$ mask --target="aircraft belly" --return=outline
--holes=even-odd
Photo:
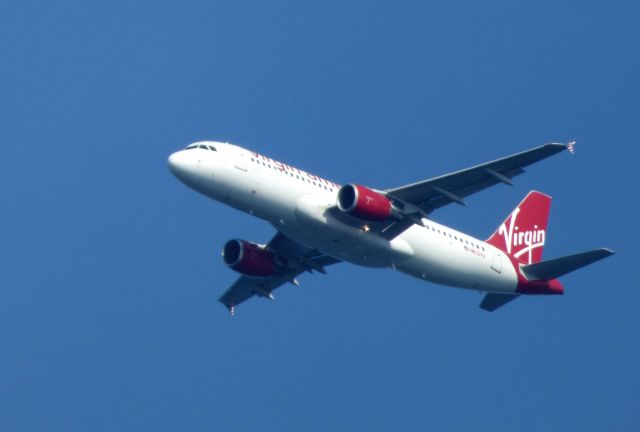
[[[421,227],[414,226],[403,235],[411,245],[415,252],[413,257],[397,264],[395,268],[399,271],[430,282],[449,286],[495,292],[512,292],[516,290],[517,278],[512,265],[503,265],[500,273],[491,268],[493,260],[492,247],[485,247],[485,251],[479,251],[475,248],[465,247],[465,245],[441,236]]]
[[[400,238],[389,241],[374,233],[361,230],[345,224],[338,220],[327,210],[334,204],[332,199],[320,197],[313,195],[305,195],[299,199],[295,208],[296,227],[277,227],[284,233],[293,239],[307,246],[321,251],[336,258],[359,265],[373,267],[389,267],[400,261],[405,260],[413,255],[413,251],[410,245],[404,240]]]

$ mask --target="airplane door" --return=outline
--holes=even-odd
[[[247,159],[245,152],[243,151],[238,154],[235,161],[234,166],[238,169],[245,172],[247,171],[247,162],[246,157]]]
[[[500,253],[494,253],[493,256],[492,265],[491,263],[491,268],[498,273],[501,273],[502,261],[502,254]]]

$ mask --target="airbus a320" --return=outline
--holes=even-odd
[[[213,141],[194,142],[169,156],[168,165],[173,174],[187,186],[206,196],[269,222],[277,230],[275,235],[266,245],[239,239],[230,240],[223,246],[222,259],[226,265],[242,275],[218,299],[233,313],[236,306],[254,296],[274,299],[273,291],[287,283],[298,285],[298,276],[304,272],[326,273],[327,267],[344,261],[362,266],[394,269],[414,277],[437,284],[486,292],[480,306],[483,310],[492,311],[523,295],[561,295],[565,290],[557,278],[613,254],[611,250],[602,248],[544,261],[541,256],[547,237],[547,226],[551,197],[540,192],[531,191],[487,240],[481,240],[433,221],[429,216],[436,210],[451,203],[463,205],[466,197],[500,183],[511,185],[513,178],[523,173],[523,168],[565,150],[573,151],[573,144],[552,143],[459,171],[391,189],[379,190],[358,184],[341,185],[258,153],[232,144]]]

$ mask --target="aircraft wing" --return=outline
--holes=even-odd
[[[281,268],[277,275],[263,277],[241,276],[235,282],[218,300],[228,308],[233,315],[235,305],[236,306],[255,295],[273,299],[272,291],[287,283],[298,284],[296,277],[306,271],[310,272],[315,271],[325,273],[324,267],[340,262],[340,260],[306,247],[292,240],[278,232],[271,241],[267,244],[266,248],[277,256]]]
[[[412,204],[418,207],[427,214],[438,208],[453,202],[464,205],[463,198],[499,183],[512,184],[510,179],[525,172],[523,168],[562,151],[566,149],[573,153],[573,143],[565,144],[551,143],[496,160],[448,174],[411,184],[384,191],[391,199],[395,198]]]

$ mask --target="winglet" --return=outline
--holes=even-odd
[[[573,155],[575,152],[575,147],[576,141],[572,141],[568,143],[566,147],[569,152],[569,153]]]

